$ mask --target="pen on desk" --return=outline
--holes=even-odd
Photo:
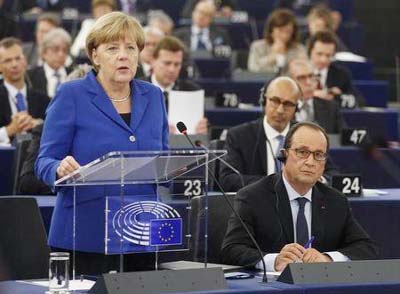
[[[304,246],[305,249],[308,249],[312,247],[312,244],[315,238],[316,237],[312,236],[311,237]]]

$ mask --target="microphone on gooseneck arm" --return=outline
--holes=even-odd
[[[219,182],[210,168],[207,169],[209,173],[220,190],[225,200],[232,211],[238,219],[241,225],[246,232],[258,252],[262,262],[263,268],[263,275],[262,282],[267,283],[267,278],[266,265],[264,260],[264,256],[258,243],[255,239],[239,214],[234,207],[234,206],[230,200],[227,196],[224,190]],[[185,136],[190,144],[195,148],[196,147],[191,140],[187,134],[187,129],[184,123],[180,121],[176,125],[178,130]],[[241,177],[240,173],[229,164],[226,165],[231,168],[235,173],[237,172]],[[208,149],[202,146],[204,150],[208,151]],[[227,162],[222,161],[220,157],[221,162],[225,163]]]

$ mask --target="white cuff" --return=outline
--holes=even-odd
[[[345,255],[337,251],[329,251],[331,252],[327,252],[323,253],[326,254],[331,257],[331,259],[335,262],[341,262],[350,261],[350,259]]]
[[[278,253],[270,253],[272,254],[267,254],[264,256],[264,260],[266,265],[266,271],[275,271],[275,260],[278,255]],[[263,266],[262,261],[260,261],[256,264],[256,268],[259,269],[263,270]]]
[[[10,145],[10,140],[7,133],[6,128],[7,127],[1,127],[0,130],[0,144],[5,145]]]

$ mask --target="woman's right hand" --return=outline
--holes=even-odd
[[[60,164],[57,169],[57,174],[58,178],[61,178],[71,173],[80,167],[79,163],[71,156],[66,156],[60,163]]]

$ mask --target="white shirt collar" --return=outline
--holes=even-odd
[[[154,72],[151,76],[151,83],[158,87],[164,92],[170,92],[172,89],[174,85],[174,84],[169,85],[169,86],[164,88],[161,84],[159,84],[156,78]]]
[[[197,35],[201,32],[204,32],[202,33],[208,35],[209,33],[209,27],[203,28],[202,29],[198,27],[199,26],[193,24],[191,28],[192,34]]]
[[[298,104],[298,108],[301,110],[304,104],[306,103],[311,107],[313,107],[313,97],[307,99],[303,99],[299,100]]]
[[[22,89],[17,89],[16,87],[9,83],[4,80],[4,86],[5,86],[7,90],[9,95],[14,103],[16,103],[16,96],[19,92],[20,93],[24,96],[25,100],[27,99],[27,88],[25,84]]]
[[[54,78],[54,74],[57,72],[49,66],[45,61],[43,65],[43,66],[47,81],[48,80]],[[65,67],[62,67],[57,70],[57,71],[60,76],[61,80],[62,80],[63,77],[66,77],[66,71]]]
[[[307,192],[303,195],[301,195],[296,191],[295,190],[287,180],[285,177],[284,173],[282,173],[282,176],[287,193],[288,193],[289,201],[291,201],[295,200],[300,197],[304,197],[308,199],[311,203],[312,199],[312,188]]]
[[[275,138],[280,135],[283,135],[286,139],[286,136],[290,128],[290,123],[288,123],[284,130],[281,133],[276,130],[267,122],[267,118],[265,114],[263,121],[263,124],[266,137],[270,140],[274,139]]]

